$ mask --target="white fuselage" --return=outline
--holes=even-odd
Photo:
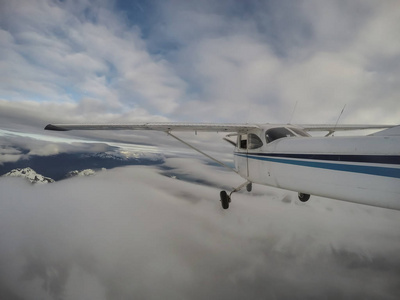
[[[246,135],[244,139],[249,139],[247,144],[240,141],[243,136],[238,136],[238,145],[235,149],[235,165],[240,175],[251,182],[294,191],[302,193],[338,199],[346,201],[400,210],[400,137],[396,136],[327,137],[302,137],[298,136],[284,137],[272,140],[267,137],[269,127]],[[260,140],[256,146],[252,145],[255,134]]]

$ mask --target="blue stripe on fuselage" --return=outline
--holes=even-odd
[[[285,158],[280,158],[277,153],[269,154],[264,153],[256,154],[249,154],[236,152],[235,155],[243,157],[248,157],[249,159],[253,159],[273,162],[307,167],[349,172],[366,174],[370,175],[381,176],[396,178],[400,178],[400,168],[395,168],[387,167],[362,165],[346,164],[342,164],[334,162],[313,161],[300,159],[294,159],[287,154],[283,156]],[[293,153],[293,157],[299,156]],[[351,161],[346,160],[347,164]],[[310,157],[306,159],[311,159]]]

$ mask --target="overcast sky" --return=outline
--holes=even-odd
[[[400,4],[396,1],[280,1],[118,1],[96,0],[67,1],[29,0],[0,1],[0,125],[11,127],[12,123],[32,125],[38,129],[51,122],[123,122],[148,120],[287,123],[297,102],[293,123],[334,123],[343,107],[347,105],[341,121],[347,123],[398,123],[400,112],[400,20]]]
[[[117,148],[124,151],[168,154],[162,166],[133,166],[100,172],[94,177],[74,178],[47,185],[33,186],[19,178],[0,178],[0,299],[7,299],[235,299],[397,299],[400,294],[400,217],[398,212],[315,197],[305,204],[299,202],[295,193],[257,186],[250,195],[246,192],[235,194],[231,208],[224,212],[220,206],[219,191],[241,184],[241,178],[197,159],[187,159],[187,152],[172,146],[178,144],[162,133],[115,132],[44,132],[47,123],[164,121],[264,123],[334,123],[346,104],[340,123],[398,124],[400,119],[400,3],[396,0],[321,1],[317,0],[281,1],[203,1],[0,0],[0,164],[26,160],[32,155],[45,156],[83,151],[93,153]],[[232,149],[218,134],[182,135],[219,158],[230,162]]]

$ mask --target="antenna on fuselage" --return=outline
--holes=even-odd
[[[338,118],[332,131],[331,131],[325,136],[328,136],[332,134],[333,135],[337,126],[338,123],[345,109],[346,105],[347,104],[345,104]]]

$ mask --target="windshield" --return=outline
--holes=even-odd
[[[282,127],[280,128],[272,128],[266,131],[266,139],[268,143],[269,143],[275,140],[286,137],[293,137],[295,136],[293,132],[290,131],[286,128]]]

